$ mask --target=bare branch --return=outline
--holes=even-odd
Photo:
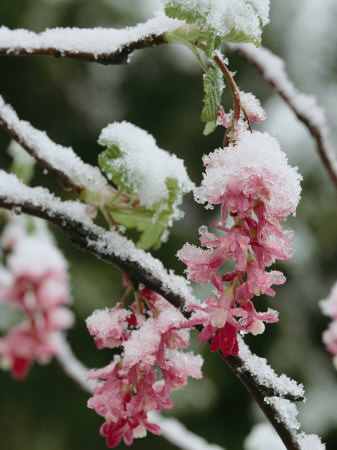
[[[334,184],[337,188],[337,162],[336,157],[327,137],[327,127],[324,115],[324,111],[318,106],[315,97],[300,93],[289,79],[284,66],[284,61],[265,48],[257,48],[250,44],[232,44],[228,47],[248,61],[262,76],[268,83],[286,102],[294,112],[299,120],[306,126],[316,142],[317,148],[322,161],[326,168]]]
[[[0,27],[0,55],[23,56],[46,56],[71,58],[89,62],[95,62],[106,65],[111,64],[123,64],[127,63],[130,55],[134,50],[158,46],[166,43],[165,33],[181,27],[183,23],[160,14],[154,18],[136,26],[123,29],[101,28],[86,29],[72,28],[62,28],[48,29],[40,34],[21,29],[11,30],[6,27]]]

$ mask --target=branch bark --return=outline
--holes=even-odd
[[[100,53],[96,55],[94,53],[87,51],[60,50],[54,47],[29,49],[24,47],[18,47],[14,48],[6,47],[0,47],[0,56],[47,56],[57,58],[62,58],[73,59],[86,62],[95,62],[104,65],[116,65],[127,64],[130,56],[135,50],[159,46],[167,43],[164,36],[164,33],[158,35],[152,34],[138,41],[126,43],[117,50],[109,53]]]

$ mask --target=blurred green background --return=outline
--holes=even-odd
[[[16,110],[20,117],[29,121],[59,143],[73,148],[85,161],[95,164],[101,149],[96,142],[101,129],[114,120],[127,120],[147,130],[155,136],[159,145],[184,159],[191,178],[196,184],[200,183],[202,170],[201,156],[221,145],[223,130],[218,130],[210,137],[203,137],[201,120],[202,80],[200,68],[188,52],[176,45],[136,52],[127,66],[103,66],[64,59],[0,57],[0,93]],[[318,301],[327,296],[337,276],[337,222],[336,193],[320,161],[308,132],[251,67],[230,53],[230,70],[237,71],[236,80],[242,90],[251,91],[261,99],[269,116],[263,127],[279,139],[292,164],[297,166],[304,177],[302,199],[295,218],[288,219],[288,227],[295,229],[295,258],[276,267],[287,275],[287,284],[278,288],[275,299],[256,298],[257,309],[263,310],[268,306],[280,310],[280,323],[266,327],[264,335],[246,340],[253,350],[267,359],[279,373],[283,372],[303,383],[307,394],[307,403],[299,406],[304,432],[321,434],[329,449],[337,448],[337,374],[321,342],[321,334],[329,322],[319,311]],[[45,366],[35,365],[25,382],[16,382],[5,372],[0,372],[0,448],[4,450],[73,450],[106,449],[105,440],[97,433],[102,419],[86,406],[88,396],[64,375],[56,363]],[[307,93],[316,95],[320,103],[326,108],[332,142],[336,142],[335,110],[337,102],[337,3],[333,0],[282,0],[271,0],[271,24],[265,28],[263,44],[285,59],[288,71],[298,88]],[[223,362],[194,337],[192,348],[204,355],[204,380],[192,382],[175,396],[176,408],[166,414],[175,416],[189,428],[210,441],[234,450],[244,448],[244,441],[254,425],[264,420],[248,395]],[[131,26],[150,17],[160,3],[156,0],[13,0],[0,2],[0,23],[9,27],[41,31],[48,27],[65,26],[90,27],[98,26],[117,27]],[[72,247],[65,236],[53,228],[60,246],[69,260],[76,324],[68,336],[76,355],[89,367],[100,367],[112,359],[109,351],[97,351],[83,321],[94,309],[112,305],[119,300],[121,275],[117,270]],[[185,242],[197,243],[199,226],[213,222],[218,211],[206,212],[190,195],[184,202],[185,218],[174,226],[169,241],[154,255],[182,275],[184,268],[175,255]],[[134,443],[134,449],[170,449],[177,448],[160,437],[149,437]],[[33,184],[47,186],[59,195],[64,195],[55,181],[38,169]],[[9,162],[6,150],[10,139],[0,130],[1,165],[6,168]],[[207,297],[209,289],[196,287],[196,294],[203,299]],[[224,106],[229,105],[230,96],[227,88],[223,97]]]

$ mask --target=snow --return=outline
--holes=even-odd
[[[316,435],[315,434],[311,434],[309,435],[304,433],[300,433],[297,437],[298,438],[298,442],[300,446],[301,450],[323,450],[327,447],[322,443],[320,438]]]
[[[224,450],[223,448],[215,444],[209,444],[206,440],[199,436],[191,432],[185,428],[186,427],[174,418],[165,418],[158,413],[153,411],[151,411],[148,415],[149,420],[159,425],[162,429],[162,435],[167,439],[173,444],[179,448],[186,450]]]
[[[128,122],[124,121],[110,124],[102,130],[98,141],[100,145],[107,146],[115,145],[122,151],[122,156],[111,160],[109,164],[116,171],[126,170],[131,189],[139,196],[141,205],[151,208],[155,203],[168,199],[169,193],[165,181],[170,178],[178,180],[179,190],[182,194],[191,191],[193,185],[188,176],[183,161],[170,153],[158,147],[153,136],[146,131]]]
[[[58,333],[53,336],[53,344],[58,348],[59,352],[56,357],[64,371],[68,376],[79,384],[82,389],[92,394],[95,386],[95,382],[91,381],[86,381],[86,376],[88,369],[78,360],[77,360],[72,351],[63,334],[62,333]]]
[[[319,304],[323,313],[326,315],[331,317],[337,319],[337,282],[336,282],[331,290],[327,299],[323,300],[321,300]]]
[[[268,423],[260,423],[255,425],[247,437],[244,442],[244,450],[285,450],[286,448],[282,442],[280,438],[272,426]]]
[[[224,149],[218,149],[203,158],[206,169],[201,187],[194,189],[196,201],[203,203],[213,198],[219,198],[232,182],[246,180],[252,173],[263,179],[270,192],[270,200],[268,204],[268,210],[271,215],[282,215],[294,212],[299,201],[301,191],[300,182],[302,178],[298,173],[296,168],[289,167],[285,153],[281,151],[278,141],[267,133],[253,132],[245,131],[236,146],[232,145]]]
[[[62,254],[57,247],[49,244],[48,241],[41,240],[41,236],[27,236],[19,242],[19,244],[14,252],[9,255],[8,260],[9,268],[18,276],[21,274],[27,275],[28,274],[33,277],[37,277],[42,276],[49,271],[56,271],[65,272],[67,267],[67,263]],[[54,292],[58,285],[52,285]]]
[[[275,419],[280,423],[284,423],[289,430],[295,431],[300,428],[300,424],[297,419],[298,411],[296,407],[295,403],[288,400],[277,397],[266,397],[265,400],[266,403],[272,405],[275,409],[279,415]]]
[[[61,171],[77,185],[81,187],[85,187],[91,191],[98,192],[102,195],[108,195],[110,190],[107,181],[98,168],[85,163],[76,155],[72,148],[62,146],[53,142],[45,132],[36,129],[28,122],[19,119],[15,111],[10,105],[6,104],[0,94],[0,122],[4,121],[7,127],[16,133],[20,141],[25,143],[31,151],[31,154],[38,159],[42,160],[55,169]]]
[[[261,23],[264,27],[269,21],[269,0],[251,0],[253,1],[223,0],[162,0],[165,6],[170,7],[180,7],[185,11],[192,14],[197,12],[201,16],[200,25],[206,25],[210,30],[215,30],[218,35],[224,37],[230,34],[233,30],[241,32],[255,40],[259,41],[261,38]]]
[[[286,72],[284,61],[267,49],[261,47],[257,48],[251,44],[230,44],[229,47],[235,51],[238,51],[245,55],[250,62],[257,65],[262,72],[263,77],[274,86],[278,93],[286,100],[297,115],[298,115],[319,131],[324,148],[328,159],[337,174],[337,161],[333,150],[327,137],[328,133],[324,110],[318,105],[315,97],[301,93],[290,80]]]
[[[112,54],[133,43],[174,30],[183,24],[183,22],[166,17],[163,13],[159,12],[155,17],[145,22],[132,27],[121,29],[104,28],[100,27],[87,29],[71,28],[60,28],[48,29],[41,33],[37,33],[22,29],[11,30],[4,26],[0,27],[0,50],[3,49],[10,53],[16,53],[23,49],[25,52],[32,53],[37,50],[45,50],[52,49],[58,51],[63,55],[68,53],[75,54],[82,53],[91,54],[96,58],[105,55]]]
[[[264,121],[266,118],[266,114],[264,110],[261,105],[260,101],[251,93],[249,92],[247,93],[243,91],[240,91],[240,100],[244,107],[248,116],[248,119],[253,121],[260,122]]]
[[[124,343],[123,367],[127,369],[133,367],[132,366],[141,362],[144,364],[154,365],[157,357],[156,354],[161,340],[161,336],[157,329],[155,320],[149,317],[140,329],[132,331],[130,338]]]
[[[267,360],[251,353],[250,349],[245,343],[241,337],[239,337],[239,356],[242,360],[244,364],[240,371],[244,370],[256,377],[259,384],[267,387],[273,389],[276,393],[282,397],[290,395],[294,397],[304,397],[303,384],[297,384],[296,382],[285,375],[278,376],[272,368],[267,364]]]

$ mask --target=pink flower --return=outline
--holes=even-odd
[[[333,360],[333,364],[337,370],[337,283],[335,283],[327,299],[321,301],[320,306],[324,314],[328,316],[333,319],[330,323],[327,330],[323,334],[323,341],[328,351],[334,355]]]
[[[12,249],[13,251],[8,258],[8,270],[11,275],[10,281],[0,290],[0,299],[7,302],[13,307],[20,310],[23,316],[23,321],[0,340],[0,356],[5,364],[12,372],[12,376],[18,379],[25,378],[34,361],[44,364],[50,360],[58,351],[57,347],[52,343],[53,336],[60,330],[70,327],[73,321],[72,313],[62,305],[70,300],[66,268],[66,263],[61,254],[53,245],[51,241],[33,236],[22,235],[16,240],[11,239]]]
[[[271,286],[285,283],[285,278],[280,271],[265,271],[276,259],[285,260],[292,256],[292,235],[289,230],[283,231],[280,223],[289,213],[294,212],[300,196],[300,176],[295,169],[288,166],[286,156],[282,153],[276,140],[265,133],[243,131],[234,144],[223,149],[219,149],[203,158],[205,169],[202,185],[194,190],[195,200],[201,203],[208,202],[207,208],[217,204],[221,204],[221,220],[213,224],[218,234],[209,233],[205,226],[201,228],[201,244],[206,250],[186,244],[178,253],[178,257],[187,265],[188,278],[201,284],[211,282],[216,289],[216,297],[208,298],[203,306],[189,305],[194,311],[190,321],[192,325],[200,324],[205,325],[198,338],[202,342],[211,341],[211,351],[221,350],[224,356],[238,354],[237,331],[254,334],[262,334],[265,328],[264,322],[277,322],[277,313],[271,309],[266,313],[257,313],[251,299],[262,294],[276,295]],[[262,108],[253,97],[248,94],[241,93],[241,102],[249,120],[261,120],[265,117]],[[235,268],[222,276],[223,264],[230,259],[234,260]],[[223,110],[219,110],[220,119],[224,118]]]
[[[105,421],[100,430],[101,435],[105,436],[109,447],[115,447],[122,439],[129,446],[135,438],[145,437],[147,430],[160,435],[160,427],[147,421],[147,412],[173,408],[173,404],[169,396],[172,390],[184,387],[189,376],[201,378],[201,357],[183,353],[179,349],[188,347],[188,332],[187,328],[191,326],[186,318],[175,308],[159,295],[144,287],[135,294],[139,302],[132,303],[130,311],[117,307],[112,310],[97,311],[87,319],[88,329],[98,342],[98,348],[111,347],[118,344],[122,349],[121,357],[102,369],[92,370],[88,373],[88,379],[97,379],[102,380],[94,390],[94,395],[88,400],[88,407],[95,409],[97,413],[104,417]]]

